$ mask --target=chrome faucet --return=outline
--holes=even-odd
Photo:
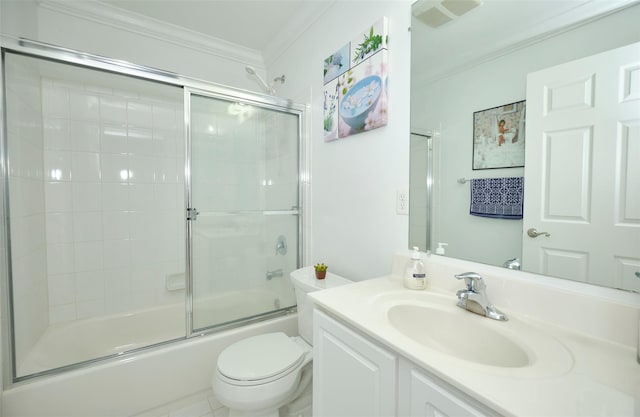
[[[515,258],[507,260],[503,263],[503,267],[510,269],[517,270],[521,270],[521,262],[519,258]]]
[[[478,273],[472,272],[467,272],[460,274],[454,276],[458,279],[464,279],[467,288],[458,290],[456,294],[459,300],[457,306],[477,314],[482,315],[497,320],[505,321],[508,320],[506,315],[499,311],[494,305],[489,302],[486,292],[486,285],[483,279]]]
[[[281,269],[275,269],[277,270],[267,271],[266,274],[266,279],[269,280],[270,280],[275,277],[282,277],[283,275],[283,270]]]

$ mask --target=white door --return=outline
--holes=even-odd
[[[527,114],[523,250],[523,269],[549,275],[600,284],[610,283],[613,277],[615,287],[640,291],[640,157],[640,42],[620,48],[529,74],[527,80]],[[531,237],[526,233],[530,229],[550,234]]]

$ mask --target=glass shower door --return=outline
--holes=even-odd
[[[5,86],[6,132],[1,139],[5,148],[3,193],[7,232],[1,239],[6,239],[9,265],[1,265],[8,273],[7,319],[12,325],[10,347],[15,381],[102,358],[115,356],[148,346],[185,337],[184,284],[172,288],[167,284],[170,277],[183,284],[185,267],[184,186],[184,126],[183,91],[179,87],[78,65],[10,52],[2,50]]]
[[[192,328],[194,332],[216,327],[225,326],[290,308],[296,304],[293,289],[289,279],[289,272],[297,268],[299,263],[299,158],[300,114],[273,107],[201,95],[187,91],[187,102],[190,109],[189,140],[189,196],[190,268],[192,291]]]

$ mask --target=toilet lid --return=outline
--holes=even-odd
[[[227,347],[219,356],[217,366],[220,373],[229,378],[237,380],[250,381],[265,379],[280,374],[297,365],[304,359],[305,350],[293,341],[285,334],[281,332],[275,332],[246,338]]]

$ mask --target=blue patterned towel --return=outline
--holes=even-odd
[[[523,215],[523,189],[524,177],[508,177],[504,178],[496,178],[470,179],[471,197],[470,214],[483,217],[499,218],[504,219],[522,219]]]

